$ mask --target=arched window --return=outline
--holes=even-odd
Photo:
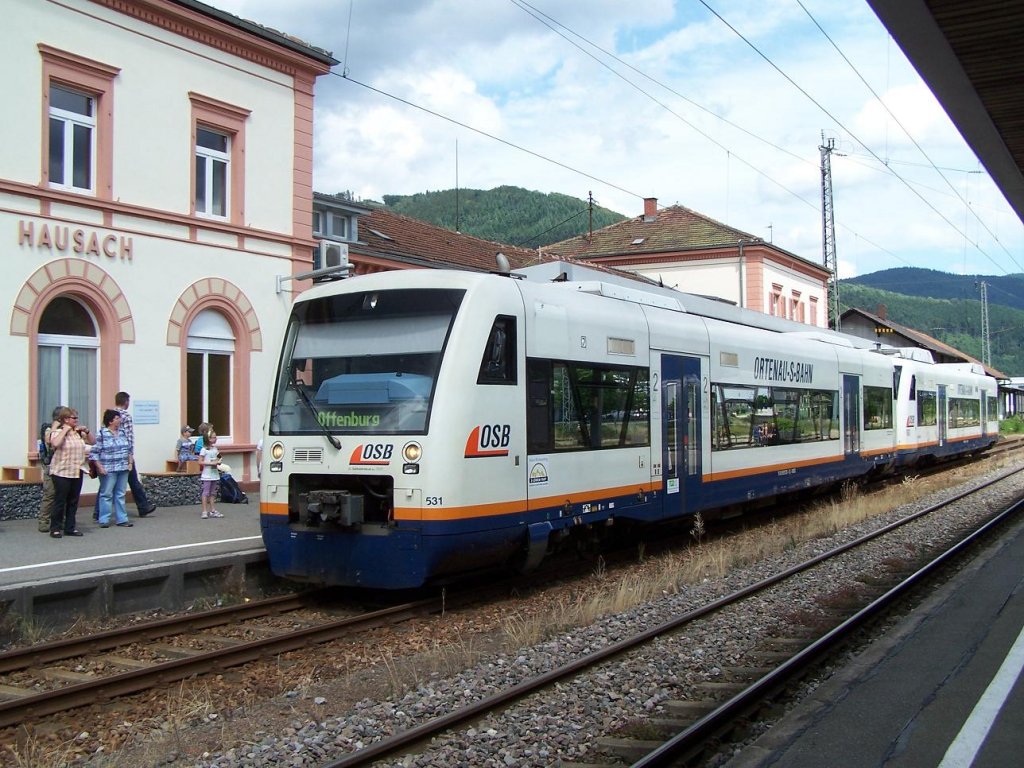
[[[60,296],[51,301],[42,313],[38,331],[37,424],[49,421],[54,408],[59,405],[66,405],[76,409],[80,416],[80,424],[96,429],[98,409],[98,361],[99,340],[96,320],[87,307],[70,297]]]
[[[225,317],[217,311],[208,309],[200,312],[191,323],[188,334],[187,371],[186,419],[189,424],[197,424],[204,421],[213,424],[218,436],[229,437],[232,423],[231,383],[232,360],[235,348],[235,337],[230,325]]]

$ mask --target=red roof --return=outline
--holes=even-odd
[[[589,235],[583,235],[541,248],[545,255],[555,257],[567,257],[590,261],[604,259],[621,267],[643,263],[648,264],[690,253],[696,256],[708,251],[725,250],[737,252],[741,240],[746,247],[761,249],[764,257],[784,260],[817,276],[828,276],[821,264],[797,255],[744,231],[731,227],[683,206],[673,205],[656,211],[652,217],[644,215],[608,226]]]
[[[735,246],[740,240],[760,242],[760,238],[729,226],[682,206],[677,205],[659,209],[654,217],[640,216],[610,225],[594,232],[592,236],[583,235],[542,247],[545,254],[593,258],[603,256],[701,249],[717,246]]]
[[[548,259],[540,257],[537,251],[470,236],[396,213],[385,208],[375,207],[367,214],[360,216],[358,222],[359,243],[352,244],[350,249],[356,263],[360,254],[397,262],[395,266],[416,266],[436,268],[452,268],[491,271],[496,269],[496,254],[500,252],[507,256],[513,270]]]

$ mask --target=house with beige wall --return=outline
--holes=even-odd
[[[822,265],[796,255],[768,242],[679,205],[659,208],[656,198],[646,198],[643,215],[592,232],[541,248],[546,256],[569,257],[635,273],[680,291],[719,298],[741,307],[823,328],[828,328],[827,290],[829,273]]]
[[[7,107],[0,131],[0,249],[6,275],[0,285],[0,304],[8,311],[0,351],[8,367],[3,405],[7,437],[0,446],[2,465],[27,465],[35,460],[38,429],[58,403],[78,408],[84,424],[95,428],[119,390],[131,393],[140,472],[163,470],[183,423],[213,422],[240,479],[255,477],[252,455],[264,418],[278,338],[298,282],[279,281],[312,268],[312,155],[314,82],[337,62],[326,52],[193,0],[11,0],[0,33]]]

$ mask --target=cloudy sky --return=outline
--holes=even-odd
[[[208,0],[218,8],[295,36],[331,52],[341,63],[317,83],[314,187],[320,192],[352,191],[359,200],[458,187],[482,189],[511,185],[586,199],[591,192],[598,203],[630,217],[642,213],[643,197],[656,197],[661,205],[681,204],[812,260],[822,261],[820,144],[833,140],[832,168],[837,251],[841,277],[904,266],[921,266],[961,274],[1005,275],[1024,271],[1024,228],[933,97],[865,2],[825,0],[587,0]]]

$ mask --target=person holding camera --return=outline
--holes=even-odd
[[[76,525],[76,516],[82,484],[82,467],[86,457],[87,445],[95,444],[95,437],[87,426],[79,424],[77,410],[65,406],[57,415],[57,424],[50,432],[49,440],[54,451],[50,464],[50,473],[54,486],[54,501],[50,519],[50,537],[61,538],[65,535],[72,536],[82,536]]]

